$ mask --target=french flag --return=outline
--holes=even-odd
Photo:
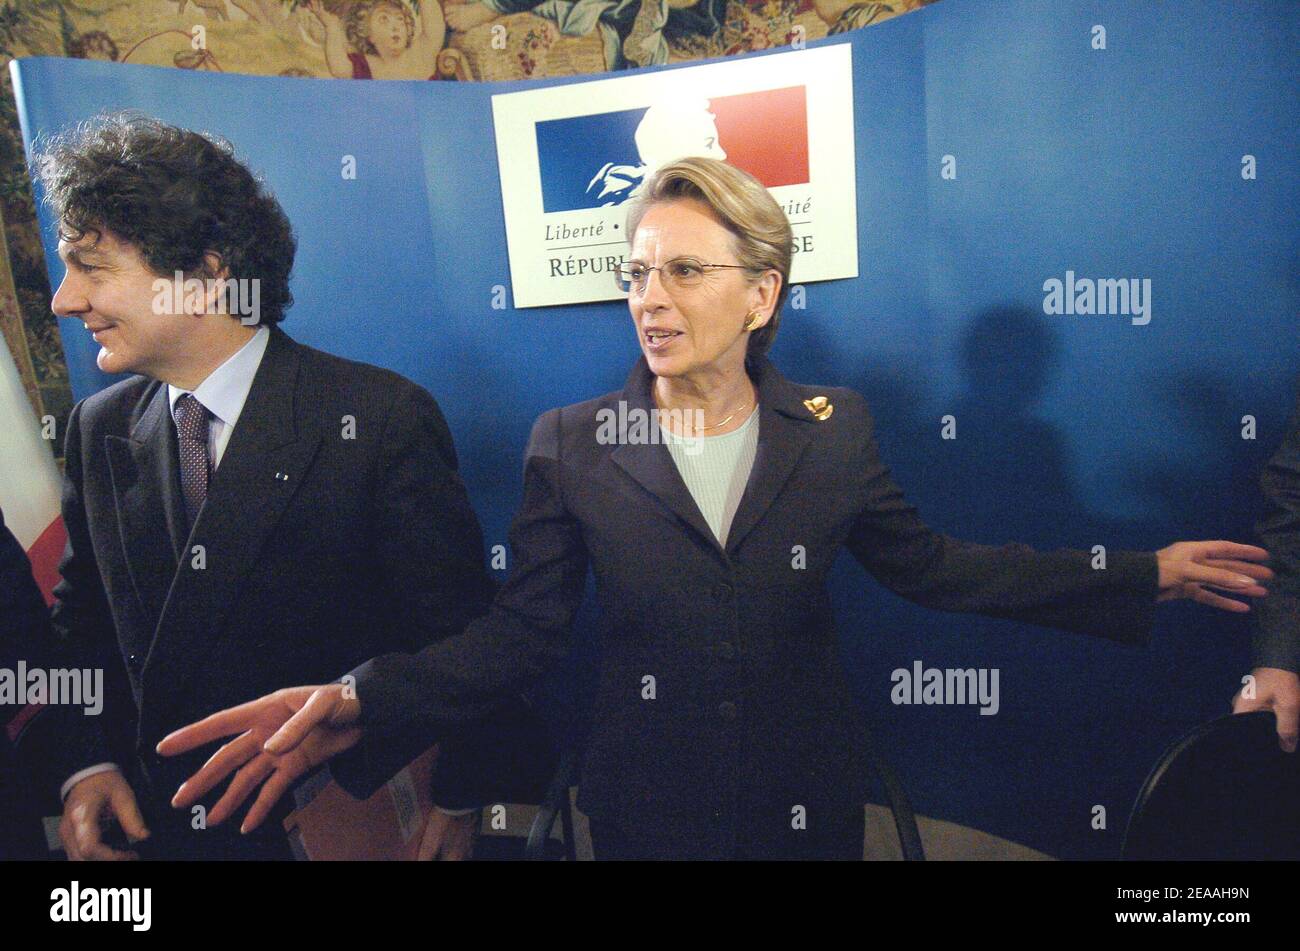
[[[716,157],[749,173],[768,188],[804,184],[810,181],[808,135],[807,89],[802,85],[718,97],[682,98],[650,106],[538,122],[535,127],[544,214],[623,204],[656,167],[686,155]]]
[[[0,428],[0,509],[4,514],[4,521],[27,553],[35,579],[48,604],[53,602],[52,591],[58,580],[58,564],[65,546],[66,536],[60,514],[61,476],[54,458],[51,441],[43,438],[11,354],[0,338],[0,417],[6,421]]]

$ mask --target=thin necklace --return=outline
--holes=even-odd
[[[738,414],[749,406],[747,402],[740,407],[721,421],[712,425],[699,427],[700,431],[705,431],[722,427],[732,420]]]
[[[725,425],[737,416],[741,412],[751,405],[747,402],[738,408],[725,418],[719,422],[706,426],[703,425],[696,427],[700,432],[719,428]],[[661,415],[670,411],[658,407],[658,411]]]
[[[724,426],[738,415],[739,413],[748,408],[751,404],[747,401],[725,418],[719,422],[706,426],[702,425],[696,428],[701,432],[719,428]],[[655,407],[660,415],[669,412],[661,407]],[[652,400],[658,401],[652,393]]]

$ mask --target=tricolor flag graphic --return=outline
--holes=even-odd
[[[0,422],[0,507],[6,525],[28,554],[34,576],[47,602],[52,603],[52,590],[58,579],[58,566],[66,538],[60,515],[60,495],[61,477],[54,458],[51,441],[43,438],[11,354],[0,336]]]
[[[807,92],[805,86],[794,86],[713,98],[680,96],[646,107],[537,122],[536,133],[544,211],[548,213],[621,204],[635,194],[648,175],[665,163],[690,155],[719,158],[753,175],[768,188],[809,183]]]

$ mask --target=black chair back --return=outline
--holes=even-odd
[[[1171,746],[1156,764],[1141,788],[1125,834],[1121,857],[1128,860],[1295,860],[1300,857],[1300,755],[1284,753],[1278,746],[1275,716],[1269,711],[1219,718],[1194,729]]]

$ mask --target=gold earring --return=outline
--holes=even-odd
[[[743,326],[744,331],[749,331],[753,330],[755,325],[762,317],[756,312],[751,311],[748,315]]]

